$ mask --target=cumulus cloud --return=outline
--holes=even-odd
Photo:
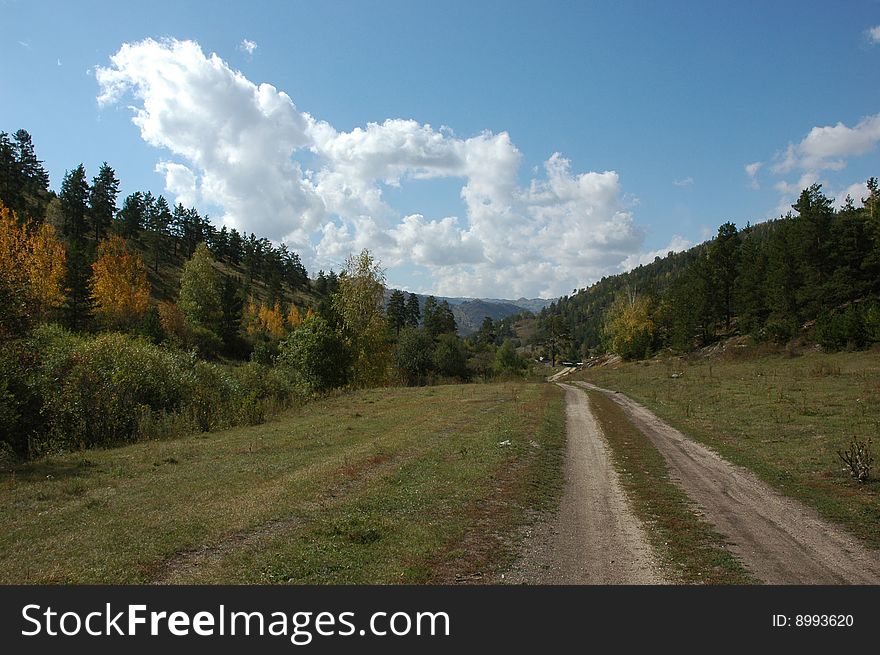
[[[196,42],[147,40],[123,45],[106,66],[96,68],[100,105],[132,102],[133,120],[144,140],[168,154],[155,169],[164,176],[166,189],[185,205],[210,203],[221,208],[223,223],[296,246],[308,267],[325,267],[366,246],[375,252],[389,268],[389,282],[405,285],[407,280],[395,280],[395,267],[414,267],[429,274],[432,286],[421,290],[447,295],[502,296],[555,296],[630,265],[638,259],[644,237],[630,210],[637,202],[624,195],[617,172],[574,172],[570,160],[555,152],[524,186],[518,178],[522,155],[505,131],[460,138],[451,129],[395,118],[343,132],[299,109],[288,95],[269,84],[254,84],[215,54],[205,55]],[[388,190],[407,185],[410,180],[458,178],[466,215],[435,218],[418,213],[402,215],[387,201]],[[308,156],[308,171],[299,161]]]
[[[880,139],[880,113],[863,118],[855,127],[849,127],[840,122],[833,126],[814,127],[799,144],[790,144],[784,152],[777,154],[777,161],[771,169],[776,173],[787,173],[797,169],[814,171],[826,169],[839,170],[846,166],[846,158],[865,154],[873,150]]]
[[[871,28],[867,31],[867,35],[869,40],[872,44],[876,44],[880,43],[880,25]]]
[[[865,188],[865,184],[829,184],[827,174],[844,170],[849,159],[872,152],[880,141],[880,114],[875,114],[861,119],[855,126],[850,127],[841,122],[834,125],[813,127],[799,143],[790,143],[783,151],[777,152],[768,170],[778,178],[772,187],[780,193],[774,216],[789,213],[792,204],[802,190],[816,183],[822,184],[826,195],[836,199],[837,206],[842,206],[848,192],[857,203],[861,199],[851,192],[859,188]],[[764,165],[763,161],[745,165],[745,172],[749,177],[753,188],[758,188],[757,173]],[[796,182],[790,175],[797,175]]]
[[[249,55],[253,55],[254,51],[258,48],[258,45],[255,41],[247,39],[243,39],[239,45],[239,50]]]

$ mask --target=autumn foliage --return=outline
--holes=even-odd
[[[65,272],[65,249],[56,237],[54,228],[47,224],[19,224],[15,214],[0,203],[0,338],[7,338],[21,333],[36,321],[42,318],[52,309],[61,305],[64,299],[62,284]]]
[[[98,245],[98,259],[92,265],[91,297],[94,303],[95,313],[107,324],[114,327],[121,327],[133,324],[141,318],[148,307],[150,292],[150,288],[145,267],[140,257],[129,252],[124,239],[118,236],[113,236]]]
[[[248,302],[245,312],[245,317],[248,333],[253,334],[262,334],[269,337],[277,339],[282,337],[285,333],[284,327],[285,321],[284,316],[278,303],[271,307],[261,302],[258,307],[255,302],[252,300]]]

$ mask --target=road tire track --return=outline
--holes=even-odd
[[[869,549],[843,529],[821,518],[816,511],[776,491],[748,470],[730,463],[705,446],[690,439],[623,394],[611,391],[583,382],[576,382],[580,386],[604,393],[624,409],[628,417],[652,442],[666,460],[672,478],[699,507],[705,519],[731,542],[731,549],[754,577],[768,584],[880,584],[880,553]]]
[[[591,411],[586,393],[568,384],[559,384],[566,392],[566,419],[567,440],[565,460],[565,487],[559,509],[554,515],[537,521],[525,539],[521,558],[505,576],[504,581],[513,584],[662,584],[667,582],[656,564],[657,560],[647,540],[641,523],[631,510],[611,460],[609,448]]]

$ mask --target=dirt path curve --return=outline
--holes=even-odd
[[[565,459],[565,484],[563,497],[558,512],[537,524],[526,538],[522,558],[505,576],[505,582],[517,584],[661,584],[666,581],[657,570],[653,553],[647,542],[641,525],[630,509],[609,456],[608,448],[590,409],[588,397],[581,389],[561,383],[566,392],[567,443]]]
[[[706,519],[733,543],[732,548],[755,578],[771,584],[880,584],[880,553],[868,549],[842,529],[820,518],[817,512],[794,500],[781,495],[744,468],[731,464],[706,447],[693,441],[662,421],[651,412],[622,394],[606,390],[584,382],[577,382],[580,386],[605,393],[622,407],[632,422],[648,436],[666,460],[672,478],[701,508]]]

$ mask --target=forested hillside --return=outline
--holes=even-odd
[[[803,191],[787,216],[739,230],[732,222],[720,225],[716,238],[686,251],[665,256],[624,274],[608,277],[572,296],[564,297],[539,313],[533,343],[556,355],[576,360],[604,352],[615,352],[627,358],[639,358],[666,348],[683,353],[727,336],[740,334],[783,343],[799,336],[814,339],[827,349],[864,348],[880,339],[880,194],[876,177],[868,181],[869,196],[858,201],[850,199],[838,210],[817,184]]]
[[[15,458],[264,421],[269,414],[332,389],[524,376],[528,366],[509,338],[511,332],[487,318],[474,337],[464,342],[458,335],[455,317],[447,301],[393,292],[387,300],[383,267],[367,250],[349,257],[340,273],[319,271],[311,281],[297,253],[264,238],[213,225],[208,216],[142,190],[118,200],[120,180],[107,162],[90,181],[82,163],[67,172],[55,194],[29,134],[21,129],[12,136],[0,131],[0,465]]]

